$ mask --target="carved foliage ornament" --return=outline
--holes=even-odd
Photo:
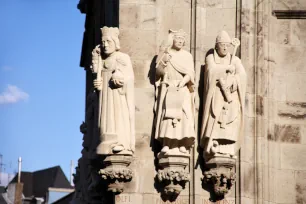
[[[106,180],[108,179],[112,180],[115,179],[126,182],[131,180],[133,176],[133,172],[132,170],[128,168],[123,168],[125,169],[120,169],[112,170],[114,169],[108,170],[100,169],[99,174],[100,175],[102,179]]]
[[[162,170],[158,170],[158,172],[156,176],[157,177],[159,182],[163,184],[164,187],[163,192],[164,194],[172,196],[176,196],[185,188],[185,184],[190,181],[190,174],[187,172],[183,170],[171,170],[171,166],[170,168]]]
[[[204,183],[208,184],[212,184],[213,186],[214,191],[215,195],[219,196],[219,197],[223,196],[228,193],[232,186],[235,182],[236,178],[236,176],[235,172],[231,171],[221,171],[218,169],[212,169],[209,171],[204,172],[204,175],[202,179]]]

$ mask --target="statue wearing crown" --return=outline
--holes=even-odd
[[[194,95],[193,97],[195,75],[193,57],[188,51],[182,49],[185,44],[186,33],[182,30],[175,31],[170,30],[167,40],[165,40],[161,47],[156,63],[156,92],[155,115],[155,138],[162,144],[161,154],[187,154],[190,149],[194,144],[195,137],[194,118]]]
[[[240,145],[242,138],[243,121],[246,85],[246,73],[240,59],[235,56],[236,51],[241,42],[237,38],[231,39],[226,31],[221,31],[217,37],[214,52],[210,54],[206,57],[206,67],[204,81],[204,99],[202,124],[201,135],[201,147],[204,149],[205,159],[213,157],[226,157],[236,159],[235,155]],[[229,53],[230,46],[234,46],[233,53]]]
[[[134,93],[134,75],[131,61],[129,55],[120,52],[119,29],[114,27],[104,27],[101,29],[102,33],[102,42],[92,51],[92,70],[97,76],[93,82],[95,90],[98,90],[99,100],[97,119],[98,121],[98,131],[99,138],[98,145],[95,152],[100,155],[104,155],[118,153],[132,154],[135,149],[135,116]]]

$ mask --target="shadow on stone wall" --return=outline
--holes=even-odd
[[[152,110],[154,114],[154,120],[152,121],[151,138],[150,145],[151,149],[154,154],[154,160],[155,172],[159,171],[158,170],[158,157],[157,159],[158,154],[161,150],[162,146],[161,145],[155,138],[155,125],[156,113],[154,109],[154,107],[152,107]],[[157,86],[156,88],[155,82],[159,79],[156,79],[156,60],[158,56],[156,55],[155,55],[152,60],[150,65],[150,69],[147,76],[149,79],[151,85],[154,86],[154,93],[155,93]],[[155,175],[154,180],[154,188],[161,194],[161,198],[162,196],[163,187],[158,181],[158,179]],[[166,201],[167,199],[162,197],[163,201]],[[156,100],[156,94],[155,96],[155,102]]]
[[[154,160],[155,168],[156,172],[158,170],[157,165],[158,167],[158,162],[157,155],[160,151],[162,147],[161,147],[160,143],[156,140],[155,139],[155,119],[156,114],[154,110],[154,107],[152,107],[152,110],[154,114],[154,118],[152,122],[151,136],[150,145],[151,149],[154,154]],[[157,55],[155,55],[152,60],[150,65],[150,69],[147,76],[149,79],[151,85],[154,86],[154,94],[155,92],[157,87],[155,85],[156,80],[157,80],[155,76],[156,74],[156,63]],[[155,102],[156,100],[156,94],[155,96]],[[155,106],[155,103],[154,104]]]
[[[204,109],[203,105],[205,100],[204,95],[204,87],[205,70],[206,68],[204,63],[201,67],[199,82],[198,89],[199,102],[199,106],[198,111],[199,109],[198,116],[198,130],[197,134],[198,144],[197,148],[198,158],[195,167],[196,168],[200,167],[202,172],[205,170],[205,160],[203,156],[203,148],[200,147],[201,139],[201,138],[202,118]],[[206,53],[205,58],[209,55],[214,53],[214,49],[212,48]]]

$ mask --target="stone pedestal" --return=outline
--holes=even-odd
[[[110,191],[114,193],[119,193],[123,192],[124,188],[124,183],[127,182],[131,181],[133,174],[132,170],[128,167],[130,164],[133,158],[133,156],[129,154],[110,154],[112,155],[107,155],[103,162],[104,168],[99,170],[99,174],[107,186],[107,191]]]
[[[174,155],[160,153],[158,156],[159,162],[158,162],[160,168],[156,176],[162,188],[163,189],[162,194],[167,195],[165,196],[177,197],[180,193],[185,187],[186,182],[189,182],[190,178],[190,175],[187,168],[185,168],[189,166],[190,155],[188,154],[172,154]]]
[[[235,167],[236,159],[234,158],[223,156],[213,156],[215,157],[206,158],[206,170],[204,171],[202,180],[204,184],[209,184],[213,191],[216,197],[220,197],[223,198],[225,194],[227,194],[231,188],[235,181],[236,176],[235,171]]]

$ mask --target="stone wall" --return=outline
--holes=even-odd
[[[241,44],[239,54],[248,76],[247,92],[246,97],[245,130],[244,139],[238,159],[236,171],[238,176],[236,185],[222,203],[235,203],[250,204],[254,203],[283,204],[306,203],[306,89],[304,85],[306,81],[306,19],[278,19],[273,14],[273,10],[306,10],[306,0],[243,0],[239,1],[233,0],[120,0],[119,13],[120,40],[122,51],[129,54],[132,60],[135,77],[136,111],[136,147],[135,158],[131,165],[135,175],[122,194],[115,197],[115,203],[143,203],[150,204],[169,203],[162,200],[154,179],[156,172],[156,164],[155,153],[152,141],[153,107],[155,98],[152,74],[154,57],[158,53],[160,45],[167,35],[169,29],[184,29],[189,35],[185,48],[193,54],[195,60],[196,84],[198,90],[196,98],[197,113],[201,113],[203,75],[205,56],[208,50],[214,47],[215,37],[220,30],[227,30],[231,36],[240,38]],[[210,203],[211,194],[201,182],[203,164],[196,144],[192,152],[190,165],[191,181],[174,203],[198,203],[202,204]],[[89,51],[99,42],[99,28],[102,24],[112,26],[103,21],[103,15],[98,11],[93,15],[87,15],[87,35],[91,37],[84,38],[84,42],[90,42],[89,48],[83,52],[83,58],[87,56]],[[87,73],[87,91],[91,86],[92,82],[91,74]],[[83,159],[83,166],[88,166],[87,160]],[[102,6],[100,1],[95,1],[95,5]],[[85,181],[89,176],[83,175]],[[82,158],[87,158],[84,152]],[[197,114],[196,120],[201,117]],[[82,171],[88,174],[83,167]]]
[[[249,1],[242,1],[240,14],[241,16],[240,28],[241,34],[241,59],[247,73],[247,89],[245,105],[245,113],[244,140],[241,147],[240,154],[240,161],[237,168],[240,172],[239,182],[235,183],[238,187],[237,203],[246,203],[250,204],[255,203],[261,203],[263,199],[257,199],[257,197],[262,197],[262,181],[256,180],[261,177],[262,157],[260,153],[264,148],[261,148],[264,143],[265,128],[263,127],[266,116],[265,110],[257,108],[257,102],[264,98],[266,86],[260,86],[254,81],[257,80],[260,84],[265,82],[266,77],[265,66],[263,62],[263,55],[264,45],[263,45],[265,22],[263,18],[265,6],[263,3],[259,3],[255,0]]]
[[[297,10],[306,10],[306,2],[302,0],[298,1],[289,1],[268,0],[259,2],[255,1],[242,1],[241,34],[242,44],[241,57],[249,75],[248,93],[246,103],[247,113],[245,135],[245,142],[241,149],[241,203],[305,203],[305,153],[305,125],[306,118],[305,114],[306,90],[302,85],[305,80],[305,43],[306,21],[302,19],[293,19],[289,16],[285,19],[278,19],[273,14],[274,10],[292,11]]]
[[[306,90],[305,86],[306,78],[306,19],[278,19],[274,16],[269,16],[268,56],[267,60],[268,68],[268,107],[270,111],[268,116],[269,124],[267,140],[267,148],[269,151],[269,156],[268,161],[269,169],[267,177],[270,187],[270,193],[267,200],[273,203],[306,203],[306,148],[305,144],[306,138]],[[272,10],[306,10],[306,2],[302,0],[280,1],[273,0],[271,7]]]

